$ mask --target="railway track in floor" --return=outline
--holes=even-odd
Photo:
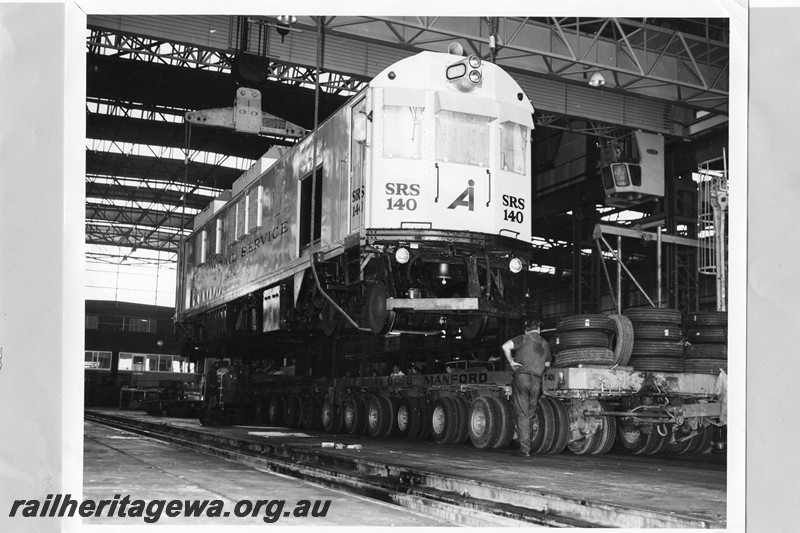
[[[687,516],[586,500],[542,491],[523,490],[465,478],[456,474],[444,474],[366,459],[326,453],[326,449],[311,449],[238,436],[202,428],[183,427],[166,423],[161,419],[146,421],[105,413],[85,412],[86,420],[134,433],[202,453],[234,461],[256,468],[272,471],[332,488],[400,506],[459,525],[474,527],[497,526],[560,527],[607,527],[724,528],[726,524]]]

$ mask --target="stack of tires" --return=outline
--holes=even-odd
[[[629,308],[622,313],[633,323],[634,339],[633,348],[630,363],[635,370],[650,371],[680,372],[684,370],[683,352],[684,348],[683,340],[682,317],[680,310],[667,308]]]
[[[557,335],[550,347],[554,355],[553,367],[566,367],[582,365],[589,365],[609,367],[627,364],[633,347],[633,330],[631,322],[622,315],[582,314],[565,317],[557,323]]]
[[[722,311],[708,311],[689,314],[685,317],[683,323],[686,340],[686,345],[684,350],[685,368],[686,372],[699,373],[718,374],[721,369],[727,371],[727,313]]]

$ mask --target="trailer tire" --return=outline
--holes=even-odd
[[[555,419],[555,411],[549,402],[540,402],[537,403],[536,414],[534,418],[533,427],[531,431],[532,438],[531,441],[531,453],[538,454],[543,454],[548,452],[554,445],[556,436]]]
[[[435,443],[444,443],[453,442],[458,428],[459,417],[457,407],[452,397],[443,396],[436,399],[433,404],[431,412],[431,430]]]
[[[687,452],[687,454],[699,454],[708,451],[713,439],[713,426],[707,426],[704,428],[700,428],[697,438],[693,445]]]
[[[685,359],[704,359],[723,360],[727,361],[727,344],[686,344],[684,354]]]
[[[259,396],[256,400],[254,414],[254,425],[267,426],[268,424],[268,400],[263,396]]]
[[[703,431],[703,428],[698,428],[697,432],[694,432],[687,423],[676,427],[671,436],[670,441],[667,447],[668,452],[680,455],[686,455],[695,446]]]
[[[616,314],[610,316],[614,321],[616,326],[616,330],[612,340],[612,347],[615,357],[615,364],[621,366],[627,365],[632,354],[635,340],[635,336],[633,324],[629,318],[623,315]]]
[[[649,357],[652,356],[659,358],[682,358],[684,349],[683,343],[679,342],[640,341],[637,341],[634,345],[632,355],[633,358]]]
[[[376,437],[380,436],[386,424],[386,415],[384,402],[381,396],[373,395],[369,397],[367,404],[367,430],[370,436]]]
[[[406,439],[416,439],[418,435],[421,418],[420,406],[417,398],[413,397],[405,397],[400,400],[396,416],[396,422],[399,437]]]
[[[329,433],[336,433],[341,432],[343,421],[343,411],[342,406],[335,403],[328,399],[323,402],[321,417],[322,425],[324,430]]]
[[[469,439],[475,447],[481,449],[489,447],[498,439],[499,427],[501,424],[501,416],[500,407],[492,401],[493,398],[486,396],[481,396],[473,400],[470,408],[468,428]]]
[[[603,426],[596,436],[598,437],[594,448],[590,453],[594,455],[599,455],[608,453],[613,447],[616,439],[617,429],[617,420],[612,416],[603,417]],[[604,402],[600,402],[603,411],[608,411],[613,410]]]
[[[717,359],[712,359],[692,358],[684,361],[684,368],[686,372],[704,374],[709,374],[718,375],[721,370],[727,372],[728,370],[727,360]]]
[[[680,326],[682,322],[682,314],[680,310],[667,308],[639,307],[625,309],[622,313],[629,318],[634,324],[647,322],[658,323],[666,323]]]
[[[618,428],[617,432],[618,436],[617,441],[621,448],[630,453],[637,455],[653,454],[657,450],[662,447],[666,447],[669,443],[670,435],[661,436],[658,432],[657,428],[653,427],[649,433],[644,432],[641,427],[631,424],[618,424]]]
[[[492,448],[502,449],[507,447],[513,439],[514,433],[513,412],[513,408],[510,402],[503,398],[499,397],[489,397],[498,407],[500,411],[500,425],[496,440],[491,445]]]
[[[631,359],[630,364],[635,370],[642,371],[669,372],[683,372],[685,367],[683,359],[677,358],[671,358],[651,357],[635,357]]]
[[[559,352],[565,350],[577,348],[588,347],[609,348],[610,344],[609,339],[609,334],[603,330],[573,330],[560,333],[556,336],[555,341],[551,346],[552,352]]]
[[[575,366],[581,364],[604,365],[611,366],[615,363],[616,357],[613,351],[607,348],[573,348],[575,349],[564,350],[558,353],[554,358],[554,367],[566,367]]]
[[[300,408],[299,427],[305,429],[312,429],[312,421],[314,414],[314,410],[312,402],[312,397],[308,396],[300,397]]]
[[[419,407],[420,417],[419,430],[415,438],[418,440],[427,440],[431,433],[431,420],[432,406],[427,397],[419,397],[417,400]]]
[[[299,397],[294,394],[283,395],[284,407],[284,418],[283,416],[284,425],[290,428],[295,428],[299,426],[301,415],[301,402]]]
[[[660,324],[656,323],[641,323],[637,324],[633,324],[634,337],[637,342],[642,341],[649,341],[676,342],[682,340],[683,336],[682,328],[678,325],[667,323]]]
[[[720,326],[727,327],[728,321],[727,311],[705,311],[688,314],[684,317],[683,322],[684,326],[688,328],[699,326]]]
[[[552,446],[544,453],[551,454],[559,454],[563,452],[567,445],[570,433],[569,414],[567,408],[562,402],[555,398],[541,396],[539,400],[540,402],[544,401],[550,404],[554,414],[554,431],[555,435]]]
[[[363,434],[366,428],[367,422],[366,405],[366,401],[364,397],[358,394],[353,394],[346,399],[344,406],[344,411],[343,415],[344,421],[344,428],[347,433],[353,435]]]
[[[566,331],[581,330],[600,330],[612,333],[615,331],[615,324],[613,320],[606,315],[598,314],[581,314],[566,317],[557,322],[557,330],[559,334]]]
[[[278,394],[273,394],[269,399],[268,412],[269,416],[268,417],[271,426],[279,426],[283,425],[283,415],[284,405],[282,396]]]
[[[710,343],[723,344],[727,343],[727,329],[723,327],[705,327],[701,328],[687,328],[686,333],[686,339],[691,343]]]
[[[453,398],[457,413],[457,423],[456,430],[453,437],[452,443],[460,444],[464,443],[468,440],[469,436],[470,404],[463,396],[457,396]]]

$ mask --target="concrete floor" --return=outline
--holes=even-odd
[[[138,412],[111,410],[96,410],[102,412],[150,422],[165,423],[184,428],[235,436],[287,447],[380,464],[399,465],[421,471],[461,477],[493,486],[553,495],[650,512],[681,516],[716,524],[725,524],[727,514],[727,468],[725,456],[704,455],[699,457],[651,456],[633,456],[622,452],[598,456],[577,456],[567,452],[556,455],[541,455],[523,459],[515,456],[511,448],[500,450],[478,450],[468,443],[437,445],[430,441],[413,441],[373,438],[368,436],[332,435],[324,432],[282,428],[247,427],[203,428],[195,419],[157,418]],[[362,445],[360,450],[321,448],[322,441]],[[87,489],[95,490],[95,482],[86,477]],[[94,475],[114,475],[99,468]],[[133,456],[129,462],[146,457],[131,452]],[[183,475],[184,469],[174,468],[175,476]],[[208,458],[194,460],[204,465]],[[354,519],[343,524],[361,523]],[[204,486],[216,487],[215,481]],[[120,441],[115,446],[122,449]]]
[[[274,525],[308,527],[365,525],[377,527],[397,526],[408,527],[438,527],[450,525],[402,508],[315,485],[274,473],[262,471],[236,463],[168,445],[143,437],[86,421],[84,433],[84,499],[113,499],[115,494],[130,495],[131,500],[221,500],[231,516],[218,518],[198,517],[167,517],[163,512],[158,525],[236,525],[265,526],[263,518],[276,512],[280,504],[265,504],[255,517],[237,518],[232,511],[239,500],[255,500],[286,501]],[[331,500],[325,517],[304,517],[286,516],[300,500]],[[84,518],[84,524],[144,525],[143,517],[101,517]]]

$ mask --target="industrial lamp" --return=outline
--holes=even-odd
[[[594,72],[589,79],[588,84],[593,87],[600,87],[605,85],[606,81],[603,75],[599,72]]]

